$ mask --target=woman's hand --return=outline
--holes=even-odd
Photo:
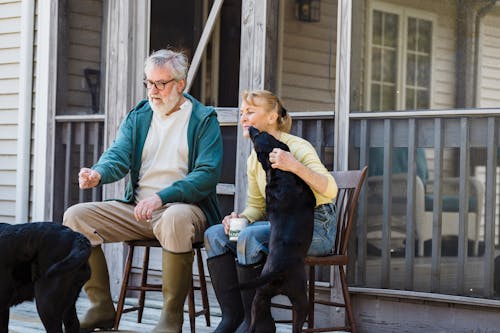
[[[239,215],[237,213],[233,212],[231,214],[224,217],[222,221],[222,225],[224,226],[224,230],[225,234],[229,234],[230,223],[230,219],[239,217]]]
[[[271,163],[271,167],[277,169],[294,173],[303,180],[314,190],[319,193],[324,194],[328,187],[328,179],[326,176],[314,171],[308,167],[304,165],[295,158],[292,153],[283,150],[275,147],[269,155],[269,159]]]
[[[272,168],[278,169],[291,172],[296,173],[297,168],[297,164],[302,164],[296,160],[292,153],[283,150],[278,148],[274,148],[272,152],[269,155],[269,159],[271,163]]]

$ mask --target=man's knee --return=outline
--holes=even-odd
[[[83,225],[87,219],[86,216],[93,211],[91,209],[86,203],[80,203],[74,205],[70,207],[64,212],[63,219],[63,225],[67,226],[73,230],[81,232],[85,228]]]
[[[196,231],[194,217],[193,213],[183,205],[172,205],[163,212],[162,216],[158,222],[153,227],[153,232],[164,248],[173,252],[184,252],[189,251],[192,247],[192,243],[196,236]]]
[[[64,212],[63,219],[63,225],[70,227],[71,229],[75,229],[75,227],[77,224],[77,217],[82,215],[81,214],[82,208],[80,204],[76,204],[76,205],[71,206]]]

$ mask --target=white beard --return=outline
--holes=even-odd
[[[168,115],[174,111],[173,109],[175,108],[179,101],[182,96],[183,95],[175,93],[174,92],[167,97],[163,98],[155,95],[156,99],[149,95],[149,100],[152,110],[162,116]]]

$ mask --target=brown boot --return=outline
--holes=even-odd
[[[91,277],[86,283],[83,288],[86,293],[91,304],[84,317],[80,321],[80,333],[85,333],[94,331],[96,329],[110,329],[113,327],[115,315],[115,310],[110,291],[109,275],[105,258],[101,246],[97,246],[92,248],[91,254],[89,258],[89,262],[91,269]]]
[[[183,310],[188,291],[191,284],[192,274],[192,266],[194,257],[192,252],[177,254],[163,250],[162,257],[162,280],[163,306],[160,318],[158,323],[151,333],[181,333],[183,324]]]

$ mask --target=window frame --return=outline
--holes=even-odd
[[[432,109],[434,101],[434,90],[436,58],[437,14],[420,9],[411,8],[379,1],[370,1],[368,5],[366,23],[365,66],[366,70],[364,75],[365,81],[365,86],[366,98],[364,102],[364,110],[374,112],[371,107],[372,63],[372,52],[373,14],[375,10],[385,13],[398,15],[399,29],[397,32],[397,63],[396,78],[396,106],[395,110],[406,110],[406,80],[408,28],[408,20],[410,17],[431,22],[431,37],[430,60],[429,101],[429,109]],[[380,110],[384,112],[389,110]]]

